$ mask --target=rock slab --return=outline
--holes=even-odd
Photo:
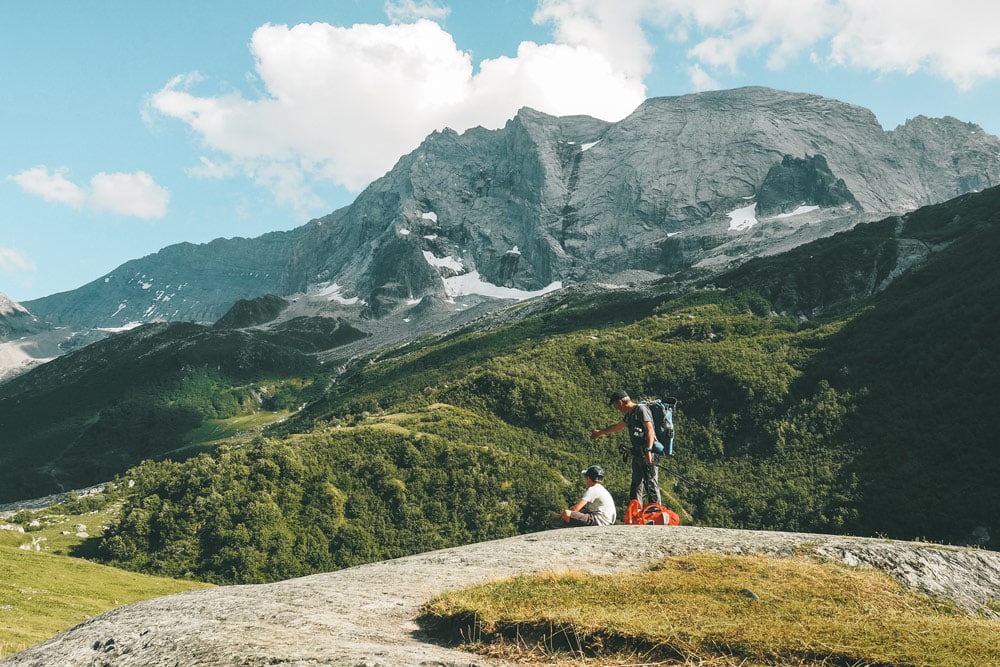
[[[736,530],[696,527],[614,526],[550,531],[425,553],[266,585],[229,586],[182,593],[120,607],[93,618],[49,640],[0,661],[0,666],[130,667],[156,665],[211,666],[430,665],[496,665],[484,658],[435,644],[422,635],[415,621],[422,603],[438,593],[523,573],[582,571],[598,574],[641,569],[664,557],[705,552],[783,556],[809,552],[859,566],[871,566],[889,573],[910,589],[952,601],[970,613],[998,617],[985,604],[1000,600],[1000,552],[919,543],[813,534]]]

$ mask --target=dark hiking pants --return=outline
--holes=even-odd
[[[646,504],[653,502],[660,503],[661,497],[658,482],[658,468],[655,464],[656,458],[654,454],[654,465],[646,464],[642,457],[632,455],[632,473],[629,500],[636,499],[641,503]],[[642,501],[645,496],[645,502]]]

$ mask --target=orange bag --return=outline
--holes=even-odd
[[[627,508],[624,519],[624,523],[628,525],[668,525],[675,526],[680,524],[679,516],[674,512],[661,504],[657,503],[650,503],[642,507],[638,500],[632,499]]]

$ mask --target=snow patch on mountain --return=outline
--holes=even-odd
[[[562,288],[562,281],[556,281],[539,290],[533,291],[528,291],[494,285],[482,279],[478,271],[471,271],[464,274],[444,279],[447,295],[451,298],[462,296],[477,295],[503,299],[524,300],[540,296]]]
[[[458,273],[464,271],[464,266],[461,259],[449,256],[447,257],[438,257],[429,251],[423,251],[423,255],[429,265],[441,268],[446,268]]]
[[[318,296],[327,298],[327,300],[336,302],[345,305],[356,305],[362,301],[357,297],[344,297],[342,294],[344,288],[335,282],[319,289],[315,294]]]
[[[778,218],[787,218],[796,216],[817,210],[821,207],[814,205],[801,205],[791,212],[780,214],[773,217]]]
[[[751,228],[758,223],[755,213],[756,209],[756,201],[748,206],[740,208],[728,213],[730,220],[729,231],[745,231]]]

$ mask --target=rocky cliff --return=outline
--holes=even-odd
[[[319,270],[302,272],[298,288],[306,289],[308,280],[333,280],[364,300],[392,285],[401,301],[447,290],[449,277],[473,271],[490,284],[533,290],[555,283],[584,282],[628,269],[668,274],[718,256],[717,249],[728,245],[725,264],[766,251],[766,247],[796,234],[800,243],[888,213],[907,210],[1000,182],[1000,140],[955,119],[919,119],[886,133],[868,110],[824,98],[757,88],[649,100],[627,118],[614,125],[580,117],[553,118],[525,108],[500,131],[437,132],[363,193],[347,211],[314,228],[304,241],[312,247]]]
[[[0,383],[74,349],[79,349],[108,335],[103,332],[71,327],[55,327],[31,313],[26,308],[0,292]]]
[[[550,531],[432,552],[267,585],[223,587],[179,594],[125,606],[100,615],[56,637],[0,662],[5,667],[55,665],[67,666],[230,665],[493,665],[486,659],[434,644],[421,634],[415,620],[422,603],[439,592],[521,573],[573,571],[604,573],[641,569],[664,557],[702,551],[722,553],[756,553],[779,557],[807,554],[885,571],[911,590],[953,602],[960,610],[996,618],[995,602],[1000,599],[1000,553],[920,543],[807,534],[686,527],[620,526]],[[759,589],[754,592],[766,600],[769,591]]]
[[[285,296],[327,288],[371,319],[409,308],[425,296],[447,300],[469,293],[510,298],[634,269],[666,275],[695,265],[712,272],[779,246],[783,249],[874,219],[1000,183],[1000,140],[958,120],[919,117],[886,132],[869,110],[822,97],[756,87],[648,100],[622,121],[613,124],[582,116],[556,118],[524,108],[500,130],[436,131],[347,207],[290,232],[249,239],[220,240],[201,246],[184,244],[129,263],[82,288],[25,304],[34,312],[58,322],[102,327],[156,319],[213,322],[235,302],[268,293]]]
[[[9,340],[27,334],[36,332],[39,327],[37,320],[24,306],[15,302],[4,294],[0,293],[0,342]]]

